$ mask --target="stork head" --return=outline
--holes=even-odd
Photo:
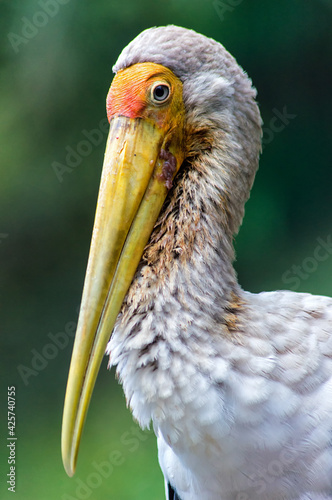
[[[224,224],[230,235],[236,232],[243,217],[244,203],[248,197],[258,163],[261,131],[259,111],[254,99],[256,94],[248,77],[222,45],[190,30],[174,26],[145,30],[123,50],[113,69],[116,73],[107,97],[107,113],[110,124],[86,277],[67,387],[63,420],[62,445],[63,460],[68,475],[74,473],[83,425],[95,382],[106,347],[122,304],[166,198],[181,170],[187,166],[193,156],[218,154],[220,165],[211,175],[211,181],[220,187],[220,197],[226,205],[220,208],[226,213]]]

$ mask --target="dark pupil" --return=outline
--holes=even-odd
[[[155,87],[154,92],[154,96],[156,100],[161,101],[165,100],[168,97],[169,91],[168,87],[164,85],[159,85]]]

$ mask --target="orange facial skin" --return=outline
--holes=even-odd
[[[109,121],[116,115],[120,115],[132,118],[143,118],[153,120],[156,125],[162,128],[171,128],[179,124],[184,122],[184,107],[182,99],[182,82],[176,77],[172,71],[161,65],[153,63],[137,63],[125,69],[118,71],[114,78],[106,100],[107,113]],[[155,86],[159,84],[169,86],[169,98],[164,102],[156,102],[153,97],[153,90]]]

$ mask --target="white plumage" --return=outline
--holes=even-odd
[[[284,291],[257,294],[241,293],[245,315],[241,328],[235,337],[227,338],[201,324],[191,326],[190,334],[182,334],[181,319],[172,314],[161,329],[158,315],[154,323],[159,325],[160,338],[145,356],[141,356],[142,346],[151,341],[151,323],[144,321],[139,336],[131,337],[120,328],[116,329],[108,347],[112,363],[117,364],[126,395],[135,417],[143,427],[148,426],[151,419],[158,439],[159,461],[165,477],[176,489],[182,500],[198,500],[311,499],[332,498],[332,449],[331,445],[332,385],[332,299]],[[155,372],[153,367],[157,362],[159,367]]]
[[[138,63],[151,62],[170,68],[183,84],[183,101],[186,113],[186,150],[185,159],[170,190],[123,304],[107,349],[111,365],[115,365],[130,408],[141,427],[147,427],[152,422],[158,440],[159,460],[167,485],[171,485],[175,499],[186,500],[332,500],[332,302],[330,298],[286,291],[252,294],[240,289],[232,264],[234,259],[233,238],[238,230],[257,167],[261,141],[261,121],[251,81],[228,52],[219,43],[189,30],[170,26],[146,30],[124,49],[115,66],[116,72]]]

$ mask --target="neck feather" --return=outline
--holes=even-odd
[[[209,356],[208,350],[214,348],[210,336],[219,331],[215,341],[224,337],[227,343],[235,341],[243,307],[242,294],[233,268],[234,252],[232,243],[234,230],[243,214],[243,207],[238,208],[237,201],[230,198],[231,186],[235,189],[238,197],[243,195],[231,176],[227,178],[227,171],[235,172],[233,167],[234,159],[229,153],[232,144],[227,144],[229,135],[223,131],[216,139],[214,127],[209,126],[208,130],[196,129],[190,136],[187,159],[180,171],[161,213],[125,301],[108,348],[111,364],[118,364],[117,372],[123,384],[128,403],[131,407],[135,416],[143,426],[156,417],[155,411],[161,401],[168,397],[163,392],[168,387],[166,382],[173,356],[189,360],[192,352],[197,349]],[[160,383],[153,381],[155,377],[160,379]]]

